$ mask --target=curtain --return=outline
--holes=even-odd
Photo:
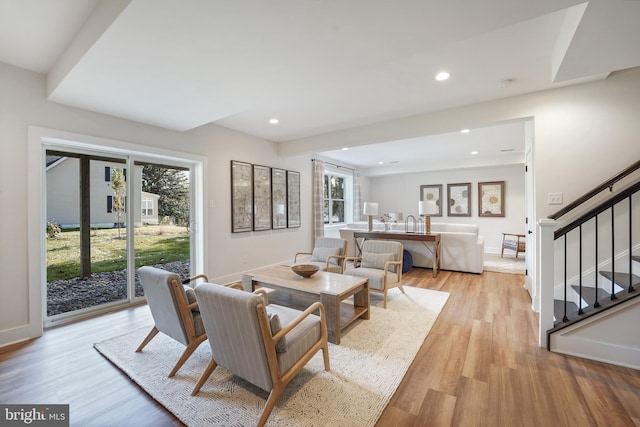
[[[324,183],[324,175],[325,173],[324,162],[317,160],[313,160],[313,189],[312,193],[313,203],[314,238],[314,240],[324,236],[324,219],[323,215],[324,205],[324,195],[323,191]]]
[[[352,207],[353,211],[353,221],[362,221],[362,212],[361,192],[360,183],[360,172],[356,169],[353,174],[353,203]]]

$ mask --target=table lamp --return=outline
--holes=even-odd
[[[439,211],[437,204],[434,200],[429,200],[425,201],[419,201],[419,215],[425,217],[425,230],[426,234],[431,234],[431,225],[430,216],[438,213]]]
[[[378,203],[366,202],[365,201],[363,209],[363,213],[364,215],[368,215],[368,230],[370,233],[373,229],[373,216],[377,216],[378,214]]]

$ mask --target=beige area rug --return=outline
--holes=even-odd
[[[343,334],[340,345],[329,344],[331,372],[324,372],[321,352],[317,354],[287,387],[267,422],[267,426],[370,426],[374,425],[398,386],[448,298],[449,293],[406,287],[406,295],[395,289],[389,293],[388,309],[383,309],[381,296],[372,295],[371,320],[359,320]],[[174,378],[167,378],[167,374],[183,350],[183,346],[160,333],[140,354],[134,351],[151,326],[95,344],[95,348],[183,422],[190,426],[255,426],[263,409],[268,394],[218,366],[196,397],[189,394],[210,360],[210,348],[207,341],[201,345]]]
[[[505,255],[503,258],[498,254],[494,254],[484,253],[484,270],[488,271],[513,274],[518,274],[525,275],[526,265],[524,255],[520,255],[516,261],[514,254]]]

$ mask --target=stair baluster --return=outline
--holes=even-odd
[[[629,254],[629,283],[628,292],[634,292],[635,290],[633,284],[633,271],[632,267],[633,259],[633,234],[632,229],[633,231],[632,225],[633,221],[632,220],[632,195],[629,195]]]
[[[616,274],[615,265],[615,225],[614,210],[615,204],[610,207],[611,211],[611,250],[612,248],[611,257],[611,269],[612,271],[610,300],[612,301],[617,299],[615,292],[615,278]]]
[[[595,248],[595,285],[594,289],[595,293],[595,298],[594,302],[593,307],[596,308],[600,307],[600,303],[598,300],[598,265],[599,267],[598,250],[599,245],[598,242],[598,219],[599,215],[595,215],[595,243],[596,241]]]

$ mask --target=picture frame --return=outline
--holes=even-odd
[[[493,181],[489,182],[478,182],[478,217],[505,217],[505,203],[504,199],[505,191],[505,181]]]
[[[271,172],[272,176],[271,180],[272,182],[272,228],[275,229],[287,228],[287,174],[285,169],[272,168]]]
[[[232,232],[235,233],[252,231],[253,227],[253,176],[252,165],[248,163],[232,160],[230,165],[231,175],[231,204]]]
[[[270,230],[272,226],[272,207],[271,168],[267,166],[257,165],[253,165],[253,230],[256,231]]]
[[[287,227],[292,228],[301,227],[300,195],[300,173],[295,171],[287,171]]]
[[[471,183],[456,183],[456,184],[447,184],[447,197],[448,201],[447,206],[447,215],[451,217],[462,217],[471,216]]]
[[[442,217],[442,184],[435,185],[420,185],[420,201],[436,200],[435,201],[438,208],[438,213],[429,216]]]

